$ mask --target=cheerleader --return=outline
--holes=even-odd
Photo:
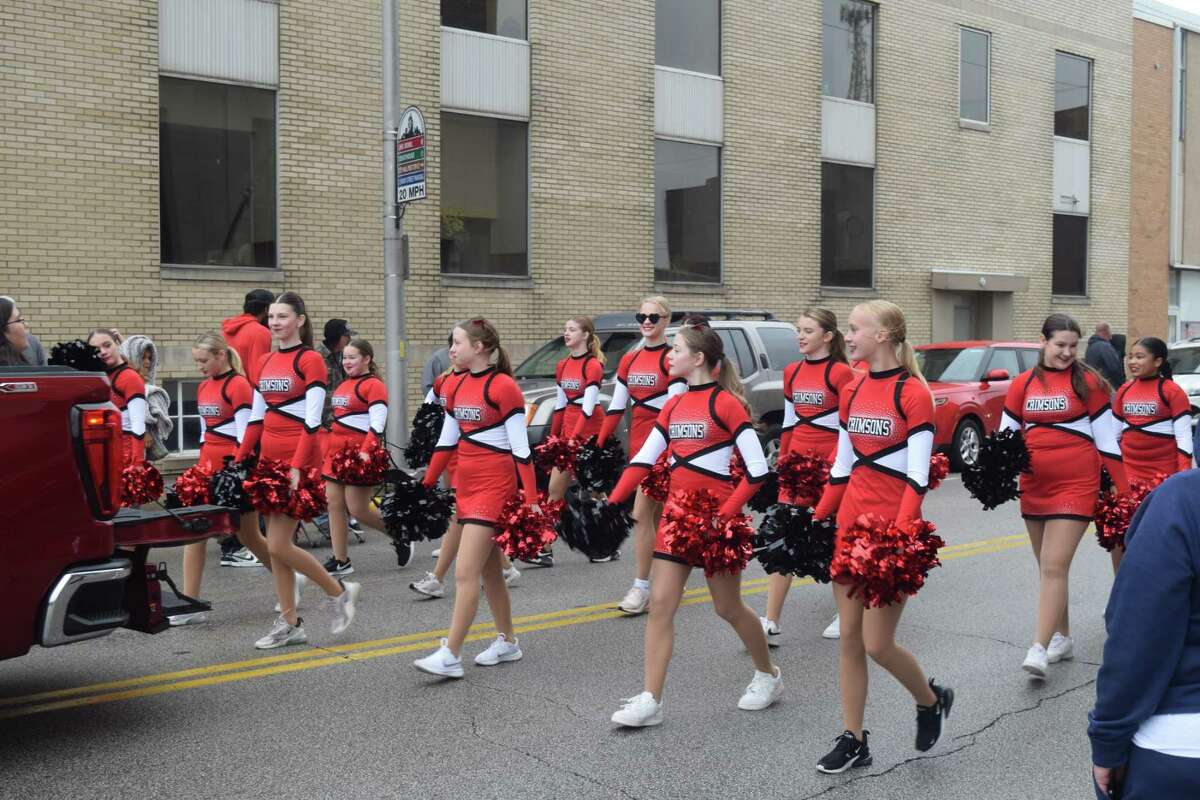
[[[303,472],[318,468],[322,462],[319,437],[327,374],[323,359],[312,348],[312,330],[302,298],[294,292],[284,292],[269,308],[269,327],[279,349],[262,357],[257,369],[258,385],[248,426],[236,459],[247,459],[261,443],[260,458],[280,460],[290,464],[291,489],[297,489]],[[271,649],[308,641],[297,612],[296,583],[301,575],[320,586],[330,599],[332,610],[332,631],[335,635],[344,631],[354,619],[360,584],[340,581],[327,573],[312,555],[296,546],[292,538],[300,521],[279,511],[266,513],[268,548],[281,612],[270,632],[256,642],[257,649]]]
[[[556,403],[552,418],[551,435],[585,442],[592,436],[599,436],[603,419],[596,411],[604,370],[605,359],[591,317],[579,316],[567,320],[564,326],[562,338],[570,354],[556,365]],[[572,478],[571,473],[554,467],[550,474],[547,496],[550,501],[562,501]],[[536,566],[550,567],[554,564],[552,552],[547,550],[527,562]],[[614,560],[619,554],[608,557],[590,559],[594,562]]]
[[[670,397],[686,391],[687,383],[684,377],[671,379],[669,363],[669,347],[665,333],[671,318],[671,309],[665,297],[655,296],[643,300],[635,317],[643,338],[641,345],[623,355],[618,367],[612,396],[597,443],[602,446],[615,431],[628,406],[632,403],[628,433],[628,451],[631,457],[637,454],[645,443],[662,409]],[[639,487],[634,497],[633,516],[635,521],[634,532],[635,578],[631,587],[617,606],[620,611],[630,616],[646,613],[650,599],[650,577],[656,529],[662,513],[662,504],[651,498]]]
[[[348,556],[348,513],[375,530],[384,531],[386,526],[371,503],[376,487],[346,484],[333,474],[333,459],[340,450],[347,447],[355,448],[364,462],[370,459],[372,452],[382,447],[388,411],[386,384],[379,378],[372,345],[367,340],[359,338],[350,341],[341,352],[341,363],[347,377],[331,394],[332,426],[326,442],[322,471],[327,496],[332,554],[324,567],[329,574],[341,577],[355,572]]]
[[[670,357],[669,377],[688,381],[688,391],[669,399],[609,499],[620,504],[629,498],[664,452],[671,470],[671,498],[689,490],[706,489],[723,501],[719,514],[724,518],[737,516],[769,471],[761,446],[751,421],[736,370],[725,356],[721,338],[707,324],[685,324],[676,335]],[[670,553],[661,526],[655,546],[649,618],[645,634],[644,692],[629,699],[612,715],[612,722],[628,727],[658,726],[663,720],[662,695],[674,640],[673,620],[692,569],[696,566]],[[757,671],[737,705],[744,710],[762,710],[773,704],[782,693],[781,671],[771,662],[765,635],[755,613],[746,605],[741,595],[741,574],[718,573],[706,579],[716,613],[732,626],[751,655]],[[730,475],[730,463],[735,447],[746,465],[746,476],[735,488]]]
[[[1045,678],[1048,664],[1073,657],[1073,644],[1069,634],[1068,579],[1072,558],[1093,516],[1099,490],[1101,465],[1108,470],[1119,492],[1129,489],[1109,400],[1111,390],[1105,379],[1076,356],[1082,332],[1077,322],[1066,314],[1051,314],[1043,323],[1039,363],[1013,380],[1005,401],[1000,430],[1022,430],[1030,456],[1030,470],[1020,476],[1020,507],[1039,569],[1039,590],[1034,642],[1021,666],[1035,678]]]
[[[903,524],[921,518],[921,504],[927,488],[934,433],[934,403],[909,344],[903,312],[894,303],[878,300],[858,305],[850,314],[848,342],[851,357],[867,363],[868,374],[857,376],[840,392],[838,446],[829,481],[814,514],[817,519],[836,515],[839,549],[844,532],[863,514],[871,514]],[[954,692],[927,678],[913,655],[895,642],[895,633],[906,602],[902,600],[884,607],[866,609],[859,596],[852,596],[853,586],[834,582],[834,592],[840,614],[840,682],[844,732],[836,739],[836,747],[817,762],[818,771],[832,775],[873,762],[863,724],[868,685],[867,655],[892,674],[917,702],[916,750],[927,751],[937,742],[954,700]]]
[[[452,362],[467,371],[448,395],[441,436],[423,482],[426,487],[433,487],[457,451],[458,461],[454,482],[458,523],[463,526],[456,561],[456,596],[449,634],[433,654],[412,662],[418,670],[445,678],[461,678],[464,674],[460,652],[477,611],[481,581],[498,633],[492,644],[474,658],[477,665],[488,666],[520,660],[523,655],[513,629],[510,600],[502,571],[502,552],[492,539],[504,504],[518,493],[518,485],[526,503],[537,509],[538,493],[525,422],[524,398],[512,375],[511,362],[494,326],[487,319],[477,318],[460,324],[453,332]]]
[[[247,379],[238,353],[229,346],[221,334],[211,331],[198,336],[192,346],[192,356],[198,370],[206,379],[197,387],[197,410],[203,422],[200,434],[201,448],[198,465],[210,475],[225,467],[225,457],[236,457],[238,448],[244,438],[251,414],[254,390]],[[240,543],[250,551],[265,568],[272,569],[266,540],[259,532],[257,511],[241,512],[237,536]],[[205,564],[206,541],[185,545],[183,556],[184,594],[192,598],[199,597]],[[169,616],[169,623],[174,626],[205,623],[209,619],[206,611]]]
[[[838,412],[840,392],[855,376],[848,364],[843,333],[838,330],[836,315],[827,308],[809,308],[797,320],[797,344],[804,358],[785,368],[783,381],[784,413],[779,455],[811,453],[831,462],[836,454],[838,435]],[[787,594],[793,582],[792,575],[773,574],[769,576],[766,616],[760,618],[770,646],[777,646],[780,633],[779,621]],[[839,639],[839,621],[837,616],[821,633],[827,639]],[[781,489],[779,503],[795,503],[794,499]]]
[[[97,348],[110,382],[112,402],[121,413],[122,421],[122,452],[124,465],[141,464],[145,458],[145,440],[148,408],[144,381],[136,370],[127,363],[120,350],[121,336],[114,328],[96,328],[88,335],[88,344]]]

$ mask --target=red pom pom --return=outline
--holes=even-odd
[[[538,504],[543,513],[550,521],[553,526],[560,518],[566,503],[565,499],[561,500],[551,500],[544,494],[540,494]]]
[[[949,476],[950,472],[950,463],[948,457],[943,453],[934,453],[931,458],[930,463],[928,489],[932,490],[937,488],[945,478]]]
[[[543,471],[548,472],[555,468],[561,471],[573,473],[576,455],[581,445],[578,440],[558,436],[550,435],[533,450],[536,463]]]
[[[319,470],[314,469],[302,473],[298,486],[294,491],[290,491],[286,511],[288,516],[298,520],[308,521],[324,513],[328,509],[324,483],[321,479]]]
[[[1168,476],[1159,472],[1151,482],[1131,481],[1129,493],[1108,492],[1102,495],[1098,501],[1094,515],[1098,544],[1108,551],[1124,547],[1125,536],[1133,517],[1146,497]]]
[[[507,500],[497,523],[494,541],[511,560],[527,560],[535,557],[553,543],[557,537],[552,519],[543,511],[535,511],[529,506],[525,504],[519,495]]]
[[[182,506],[204,505],[210,503],[210,483],[212,476],[201,466],[197,464],[185,470],[175,481],[174,490]]]
[[[721,502],[713,493],[705,489],[685,491],[671,497],[663,512],[662,527],[665,543],[671,553],[690,564],[703,567],[707,576],[723,573],[736,573],[743,570],[751,557],[753,533],[747,516],[720,517]]]
[[[779,457],[776,467],[781,493],[789,498],[791,504],[804,507],[813,507],[818,503],[829,477],[830,462],[814,451],[810,450],[803,453],[792,452]]]
[[[265,513],[287,513],[290,496],[290,467],[280,460],[260,458],[252,473],[243,483],[243,488],[250,503],[255,510]]]
[[[122,505],[130,507],[138,506],[155,501],[163,494],[164,484],[161,474],[148,460],[138,464],[132,464],[124,468],[122,472]]]
[[[923,585],[929,569],[941,565],[936,552],[946,543],[934,533],[936,527],[926,520],[915,520],[903,527],[872,514],[859,516],[853,525],[842,534],[842,542],[831,564],[830,573],[833,580],[852,585],[851,595],[858,594],[866,608],[892,605],[906,596],[915,594]]]
[[[380,446],[368,452],[368,458],[364,461],[359,447],[348,445],[335,452],[331,458],[331,476],[346,485],[367,486],[375,486],[381,484],[385,472],[392,466],[387,451]]]
[[[668,499],[670,488],[670,471],[665,453],[657,461],[641,484],[641,488],[648,497],[656,502],[663,503]]]
[[[729,470],[732,483],[735,485],[739,484],[746,475],[745,466],[739,451],[735,449],[731,457]]]

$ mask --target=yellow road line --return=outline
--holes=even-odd
[[[245,660],[218,664],[7,698],[0,698],[0,719],[22,716],[62,709],[113,702],[229,683],[423,650],[435,645],[447,632],[444,628],[423,632]],[[514,618],[514,632],[525,633],[584,624],[623,617],[610,603],[605,603]],[[1024,546],[1027,540],[1024,535],[1012,535],[944,547],[939,554],[942,561],[1001,552]],[[693,605],[712,601],[707,589],[701,587],[686,591],[680,605]],[[473,626],[466,642],[491,639],[495,634],[494,624],[487,622]],[[757,578],[743,583],[743,595],[759,594],[768,590],[768,578]],[[793,585],[812,585],[816,581],[807,578],[795,580]]]

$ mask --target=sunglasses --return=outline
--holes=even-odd
[[[639,325],[649,321],[650,323],[655,325],[659,323],[664,316],[656,313],[649,314],[637,313],[635,315],[635,319]]]

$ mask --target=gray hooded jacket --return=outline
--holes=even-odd
[[[170,399],[168,393],[157,384],[157,369],[159,361],[156,346],[148,336],[140,335],[131,335],[121,342],[121,351],[129,365],[140,372],[145,354],[150,353],[150,364],[145,381],[146,395],[148,410],[146,425],[149,436],[146,445],[146,452],[148,460],[158,460],[165,457],[169,453],[168,444],[173,428],[173,422],[170,415]]]

